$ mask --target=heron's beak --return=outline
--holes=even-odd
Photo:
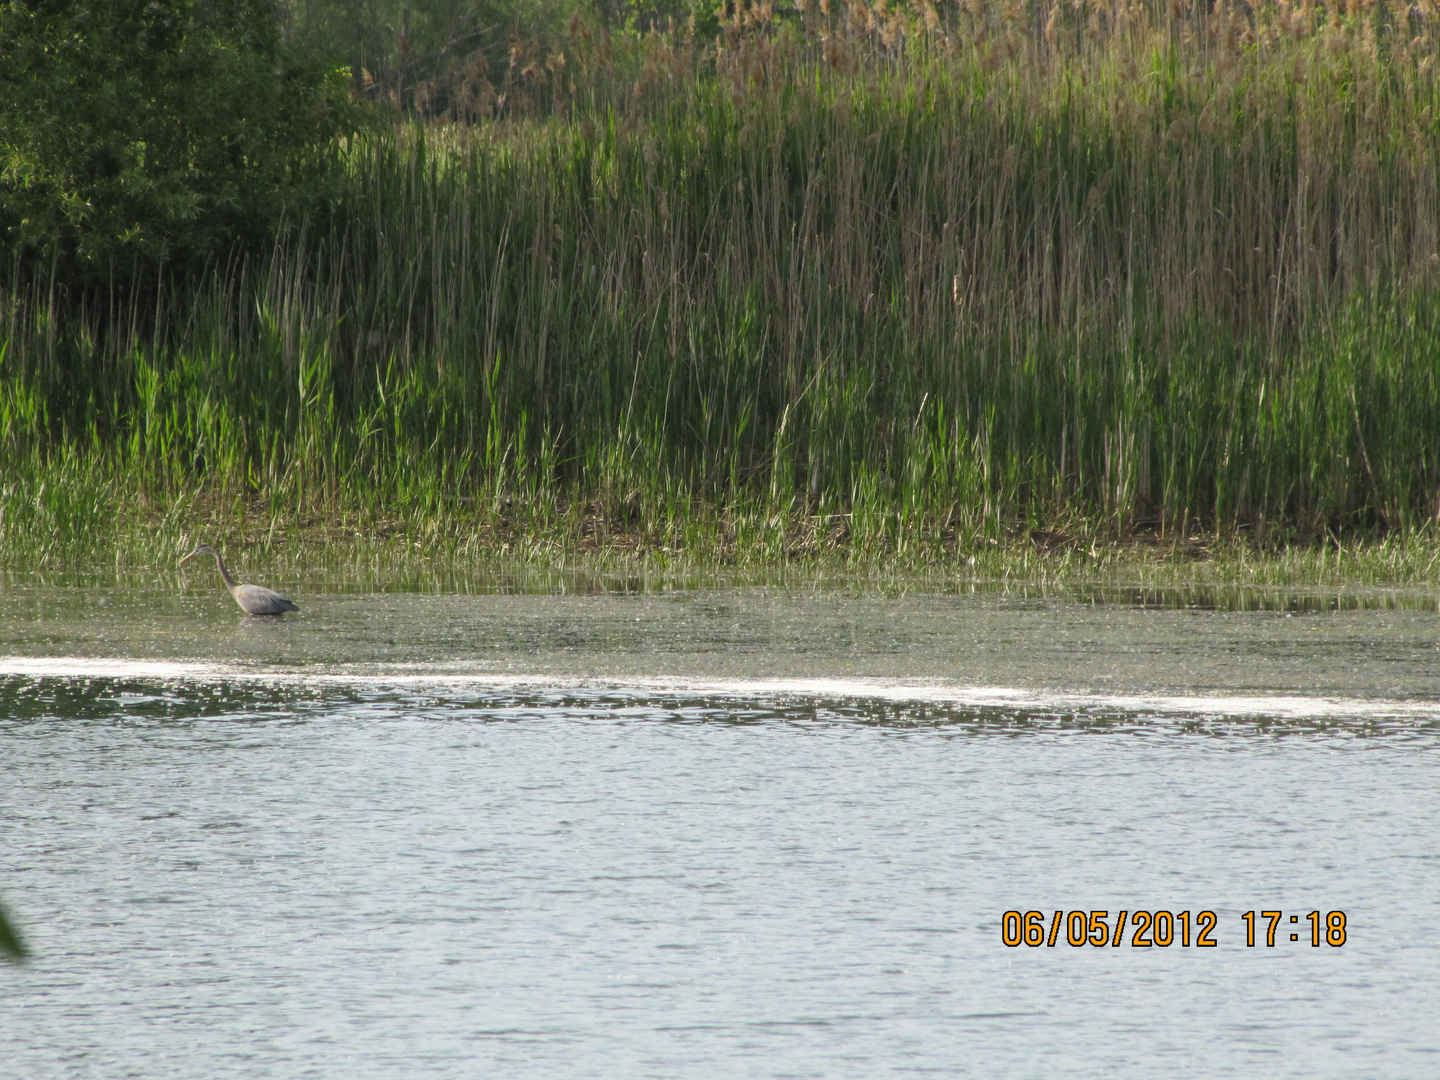
[[[179,561],[179,565],[183,565],[197,554],[197,552],[192,552],[185,556]]]

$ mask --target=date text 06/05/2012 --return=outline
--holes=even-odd
[[[1135,948],[1180,947],[1212,948],[1220,944],[1219,918],[1213,910],[1190,911],[1150,910],[1120,910],[1112,917],[1108,910],[1055,910],[1048,920],[1044,912],[1011,910],[1002,914],[1001,937],[1004,946],[1054,947],[1062,943],[1075,947],[1117,947],[1127,944]],[[1302,942],[1318,949],[1322,944],[1338,948],[1347,942],[1347,913],[1337,910],[1288,915],[1278,910],[1250,911],[1240,914],[1246,947]]]

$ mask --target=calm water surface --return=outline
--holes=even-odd
[[[0,1075],[20,1077],[1175,1077],[1431,1077],[1440,1069],[1440,624],[1433,596],[1271,597],[1257,611],[1088,597],[878,596],[756,589],[667,593],[302,595],[300,617],[248,620],[199,583],[187,593],[8,585],[0,627],[0,887],[38,955],[23,968],[0,969]],[[1005,947],[1004,911],[1125,910],[1216,911],[1218,948],[1069,947]],[[1346,912],[1346,944],[1311,948],[1305,913]],[[1275,947],[1246,947],[1242,911],[1284,911]]]

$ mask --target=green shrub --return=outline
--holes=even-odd
[[[305,214],[329,194],[339,175],[334,136],[354,127],[358,116],[348,99],[346,74],[296,60],[284,47],[273,0],[0,0],[0,184],[0,247],[11,259],[72,284],[130,278],[162,265],[178,270],[266,242],[286,215]]]

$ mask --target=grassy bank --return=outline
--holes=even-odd
[[[966,548],[911,543],[894,550],[858,547],[833,534],[773,517],[752,519],[748,535],[710,520],[709,542],[680,548],[647,534],[642,523],[628,530],[604,526],[593,513],[570,517],[498,514],[486,522],[467,517],[437,530],[430,515],[380,520],[345,515],[276,519],[263,506],[210,508],[185,501],[98,524],[89,541],[8,544],[0,561],[0,590],[39,584],[133,589],[219,586],[211,569],[182,571],[177,562],[201,537],[219,544],[238,577],[290,589],[298,596],[340,591],[546,592],[668,591],[746,586],[853,591],[999,592],[1022,597],[1061,597],[1187,606],[1199,603],[1240,610],[1342,605],[1433,606],[1440,584],[1440,537],[1431,529],[1373,537],[1357,535],[1314,543],[1260,544],[1246,537],[1115,535],[1111,532],[1014,534]]]
[[[1394,579],[1434,580],[1432,531],[1440,501],[1440,102],[1435,71],[1440,25],[1433,10],[1386,5],[1217,7],[971,5],[891,9],[852,4],[776,17],[768,7],[729,11],[717,46],[700,46],[683,31],[614,41],[582,28],[501,84],[478,74],[466,123],[407,124],[353,144],[348,200],[333,226],[294,224],[267,260],[217,261],[206,275],[143,297],[69,293],[16,274],[0,308],[0,557],[12,564],[90,559],[100,550],[158,551],[198,532],[246,543],[395,541],[461,557],[680,559],[741,565],[802,560],[962,565],[973,559],[1092,560],[1107,543],[1144,564],[1284,558],[1363,550]]]

